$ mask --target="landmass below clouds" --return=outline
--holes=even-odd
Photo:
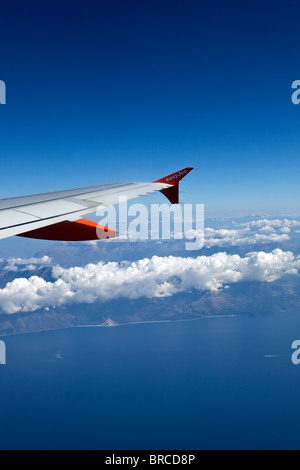
[[[229,285],[249,281],[266,282],[270,283],[287,275],[298,276],[300,268],[300,257],[289,251],[284,251],[278,248],[269,253],[258,251],[249,253],[243,257],[237,254],[217,253],[210,256],[187,257],[171,256],[146,258],[133,262],[101,262],[80,267],[65,268],[57,265],[51,268],[51,273],[53,280],[47,280],[40,276],[19,277],[6,284],[4,288],[0,289],[0,310],[6,314],[15,314],[21,312],[33,312],[40,309],[79,304],[92,304],[96,302],[106,302],[116,299],[137,299],[141,298],[154,299],[162,299],[193,290],[212,292],[217,292]],[[45,258],[39,261],[41,265],[48,265],[50,260]],[[31,258],[29,266],[37,266],[38,262]],[[17,270],[18,262],[15,258],[13,265]],[[21,267],[26,264],[23,260],[19,260]]]

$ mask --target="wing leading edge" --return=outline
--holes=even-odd
[[[101,238],[113,238],[117,236],[115,230],[106,228],[82,218],[84,215],[119,203],[119,198],[124,195],[128,200],[158,191],[162,192],[172,203],[178,203],[178,185],[180,180],[192,170],[192,168],[187,168],[150,183],[117,183],[78,189],[0,200],[0,239],[16,235],[24,237],[41,239],[71,241],[93,240]]]

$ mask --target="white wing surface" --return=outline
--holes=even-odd
[[[0,200],[0,239],[16,235],[27,236],[31,238],[62,239],[70,239],[62,236],[53,236],[54,229],[64,230],[68,227],[74,231],[74,222],[78,222],[84,215],[109,206],[118,204],[121,196],[131,199],[158,191],[162,192],[174,203],[174,190],[178,192],[178,182],[192,169],[186,169],[151,183],[115,183],[85,188],[6,199]],[[93,239],[88,236],[81,238],[75,236],[74,240]],[[51,230],[45,230],[44,227],[52,227]],[[168,190],[173,193],[168,195]]]

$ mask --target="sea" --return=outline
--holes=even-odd
[[[292,363],[292,343],[300,338],[300,311],[294,311],[262,316],[239,316],[213,317],[190,321],[133,324],[114,327],[84,327],[20,335],[0,338],[6,345],[6,365],[0,365],[0,449],[54,449],[163,450],[238,449],[299,449],[300,401],[300,366]]]

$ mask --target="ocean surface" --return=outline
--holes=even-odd
[[[299,449],[300,403],[300,367],[291,363],[292,342],[300,338],[300,311],[261,317],[248,317],[242,316],[206,319],[186,322],[138,324],[107,328],[78,328],[1,338],[7,344],[7,365],[0,365],[0,449],[157,449]]]

